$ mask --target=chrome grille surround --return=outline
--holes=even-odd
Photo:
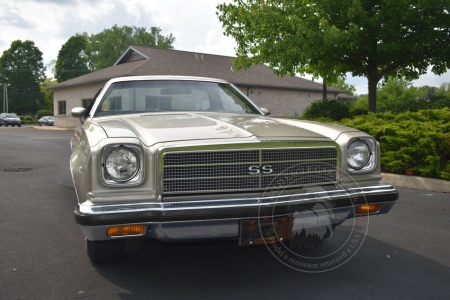
[[[242,145],[237,144],[231,145],[221,145],[209,146],[200,146],[173,148],[168,147],[159,151],[160,185],[160,190],[163,195],[201,193],[209,193],[243,191],[255,191],[276,188],[284,188],[337,183],[340,158],[340,151],[338,145],[330,142],[296,142],[290,143],[284,142],[278,148],[276,143],[257,143]]]

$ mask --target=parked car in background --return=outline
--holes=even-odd
[[[81,120],[71,140],[70,168],[78,201],[73,214],[85,237],[88,255],[94,264],[118,259],[124,254],[127,238],[151,238],[169,242],[202,240],[234,239],[239,246],[251,246],[265,243],[269,239],[275,242],[303,237],[295,235],[296,226],[309,223],[311,215],[301,212],[310,212],[317,207],[328,212],[326,219],[330,224],[322,238],[329,237],[336,226],[356,217],[388,213],[398,198],[396,187],[381,181],[380,166],[380,147],[375,138],[361,131],[339,125],[268,117],[270,112],[253,104],[237,87],[223,80],[206,78],[174,76],[142,76],[116,78],[107,82],[87,108],[79,107],[72,109],[71,115]],[[307,235],[304,242],[313,242],[316,237]],[[318,231],[324,225],[318,222]]]
[[[44,116],[38,120],[39,127],[40,126],[45,125],[50,126],[54,126],[54,117],[52,116]]]
[[[13,127],[16,125],[19,127],[21,127],[21,121],[19,117],[16,114],[12,113],[1,113],[0,116],[0,126],[6,125],[4,126],[7,127],[8,125],[12,125]]]

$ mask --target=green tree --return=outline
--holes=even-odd
[[[53,111],[53,90],[47,90],[47,88],[58,83],[55,79],[51,78],[46,78],[41,82],[40,86],[40,90],[44,95],[44,105],[39,108],[42,110],[49,110]]]
[[[43,81],[45,69],[42,57],[42,53],[34,44],[34,42],[28,40],[24,41],[16,40],[11,43],[10,49],[4,51],[0,59],[1,75],[1,81],[8,84],[8,101],[9,111],[19,114],[24,114],[35,113],[40,107],[45,106],[44,99],[44,95],[40,89],[40,83]]]
[[[349,95],[354,96],[356,96],[356,87],[353,85],[346,83],[344,77],[339,77],[332,83],[330,83],[330,86],[343,90]]]
[[[420,109],[425,109],[426,104],[419,99],[419,94],[416,87],[412,86],[412,82],[405,79],[406,78],[389,77],[383,84],[379,84],[377,89],[378,97],[378,108],[377,106],[379,112],[387,112],[398,113],[408,111],[416,111]]]
[[[427,104],[427,108],[436,109],[447,107],[450,107],[450,83],[443,83],[439,88],[435,87],[424,86],[419,88],[418,92],[420,95],[419,99],[423,102]]]
[[[427,68],[431,65],[433,74],[443,74],[450,66],[450,4],[449,0],[437,1],[409,0],[289,0],[234,0],[234,3],[218,5],[218,15],[227,36],[233,37],[237,43],[237,57],[235,64],[238,69],[248,67],[252,65],[266,63],[280,75],[300,73],[308,73],[322,77],[331,82],[337,77],[349,72],[354,76],[365,76],[368,80],[368,105],[371,112],[376,112],[377,84],[382,78],[388,76],[404,76],[410,80],[415,79],[427,72]]]
[[[77,34],[77,35],[70,37],[68,41],[62,46],[58,54],[55,66],[55,77],[58,82],[66,81],[70,79],[90,72],[87,62],[87,58],[85,54],[86,47],[87,43],[87,39],[86,35]]]
[[[119,27],[115,24],[112,28],[106,29],[100,33],[89,36],[87,40],[86,51],[92,69],[97,70],[112,66],[129,46],[140,46],[155,47],[167,49],[173,49],[173,43],[176,39],[170,34],[167,36],[162,35],[160,27],[151,27],[148,31],[145,27],[125,26]]]

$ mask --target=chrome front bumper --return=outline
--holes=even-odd
[[[239,220],[266,217],[275,217],[289,215],[312,207],[315,203],[324,202],[329,202],[335,215],[344,216],[343,220],[354,217],[356,208],[365,204],[382,204],[382,209],[375,214],[387,213],[398,198],[398,191],[391,185],[380,182],[375,184],[357,187],[313,187],[302,193],[281,196],[269,195],[263,197],[171,202],[157,202],[122,204],[104,205],[94,205],[78,204],[74,212],[75,218],[86,238],[90,240],[103,240],[108,239],[106,232],[110,226],[136,224],[145,225],[147,232],[136,237],[154,238],[168,241],[229,238],[237,238],[239,229]]]

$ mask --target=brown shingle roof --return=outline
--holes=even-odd
[[[306,91],[322,91],[322,84],[298,77],[294,77],[286,76],[282,78],[276,76],[270,68],[264,65],[259,65],[253,66],[246,70],[242,70],[237,72],[232,70],[234,57],[207,54],[201,53],[136,46],[132,46],[121,57],[114,66],[97,71],[59,83],[48,89],[56,89],[88,83],[106,81],[112,78],[123,76],[158,75],[173,75],[207,77],[223,79],[237,85],[301,90]],[[132,53],[135,60],[137,54],[144,55],[143,59],[139,60],[129,61]],[[327,92],[338,94],[343,91],[330,87]]]
[[[345,93],[341,93],[337,95],[336,98],[338,99],[347,100],[356,99],[358,98]]]

